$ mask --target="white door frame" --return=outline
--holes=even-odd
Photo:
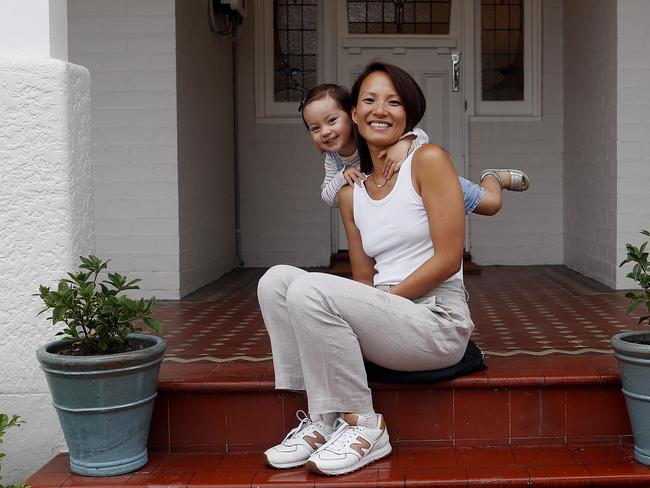
[[[473,114],[474,100],[474,59],[475,37],[474,30],[475,0],[452,0],[452,5],[459,5],[461,10],[461,31],[458,41],[462,52],[461,67],[461,77],[466,103],[466,108],[463,115],[463,132],[461,136],[462,146],[465,156],[464,161],[466,178],[470,180],[471,172],[471,160],[469,135],[469,116]],[[323,80],[335,82],[338,78],[337,68],[336,70],[338,51],[343,48],[338,42],[337,27],[338,1],[324,0],[323,19],[322,26],[324,33],[325,46],[335,47],[331,53],[322,52],[322,59],[325,60],[323,68]],[[339,248],[338,208],[331,208],[331,247],[332,253],[338,252]],[[465,250],[471,250],[471,234],[470,221],[466,217],[465,224]]]

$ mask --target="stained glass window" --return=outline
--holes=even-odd
[[[481,60],[482,82],[482,101],[519,101],[524,99],[524,13],[523,0],[481,0]]]
[[[274,0],[274,98],[276,102],[284,102],[301,101],[305,93],[317,83],[317,27],[318,17],[317,0]]]
[[[450,0],[347,0],[347,8],[349,33],[354,34],[432,34],[445,35],[449,33],[450,6]]]

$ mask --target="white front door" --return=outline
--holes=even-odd
[[[447,34],[403,34],[391,33],[367,34],[351,33],[347,0],[337,0],[336,5],[337,74],[339,83],[350,88],[358,75],[369,62],[379,60],[397,65],[412,75],[422,88],[426,97],[427,107],[425,116],[418,126],[428,134],[431,143],[437,144],[449,151],[457,172],[461,177],[466,175],[465,129],[465,97],[463,93],[463,83],[457,78],[455,84],[452,69],[452,53],[460,52],[462,57],[463,41],[463,0],[451,0]],[[347,241],[337,208],[336,217],[337,250],[347,249]],[[364,2],[359,2],[350,14],[353,21],[365,15],[366,19],[377,18],[377,12],[359,13],[359,9]],[[391,26],[375,24],[370,30],[391,30]],[[359,23],[352,27],[352,31],[366,28]],[[446,27],[437,24],[434,29],[445,32]],[[381,2],[366,2],[371,5]],[[407,26],[412,31],[415,26]],[[417,21],[423,17],[418,14]]]

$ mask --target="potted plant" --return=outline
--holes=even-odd
[[[619,333],[613,337],[612,344],[619,366],[623,391],[634,436],[634,456],[637,461],[646,465],[650,465],[650,330]],[[638,321],[639,325],[646,323],[650,324],[650,273],[647,248],[647,240],[638,247],[631,244],[626,244],[627,256],[620,266],[630,263],[634,264],[632,271],[626,275],[640,286],[641,291],[628,291],[625,296],[630,300],[627,310],[628,315],[641,306],[642,311]],[[650,232],[644,229],[641,233],[646,236],[650,236]]]
[[[19,427],[23,422],[18,415],[13,415],[11,418],[7,415],[3,413],[0,413],[0,445],[3,444],[2,438],[5,434],[7,430],[13,427]],[[0,484],[0,488],[31,488],[24,483],[19,485],[11,484],[13,485],[4,485]],[[4,458],[5,454],[2,452],[0,452],[0,459]]]
[[[46,306],[40,313],[50,311],[53,324],[64,323],[63,330],[57,334],[63,337],[38,349],[37,357],[45,373],[70,454],[70,470],[75,473],[90,476],[110,476],[131,472],[145,465],[148,459],[146,447],[154,401],[157,394],[157,378],[166,344],[159,336],[139,333],[141,323],[157,333],[161,330],[160,324],[151,317],[156,302],[155,298],[135,300],[124,295],[124,291],[138,289],[138,279],[128,281],[126,277],[116,273],[108,273],[106,279],[100,281],[100,275],[109,264],[94,256],[80,257],[79,270],[60,280],[55,290],[41,284],[38,294]]]

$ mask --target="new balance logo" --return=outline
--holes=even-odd
[[[313,450],[317,450],[317,444],[322,445],[326,443],[326,439],[324,438],[320,432],[314,432],[314,436],[304,436],[303,439]]]
[[[362,458],[365,454],[364,450],[368,450],[371,446],[369,442],[365,439],[358,435],[357,440],[360,442],[356,443],[351,443],[350,448],[357,452]]]

